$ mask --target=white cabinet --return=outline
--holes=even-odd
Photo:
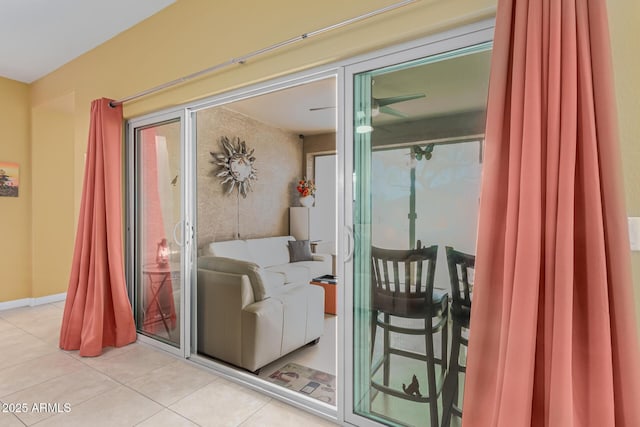
[[[309,208],[305,207],[289,207],[289,214],[290,234],[298,240],[308,240],[313,241],[322,239],[320,234],[322,225],[318,213],[319,211],[314,207]]]

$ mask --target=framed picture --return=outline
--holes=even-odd
[[[18,197],[19,191],[19,167],[18,163],[0,161],[0,197]]]

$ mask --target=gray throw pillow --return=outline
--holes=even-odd
[[[311,253],[310,244],[310,240],[296,240],[294,241],[288,241],[288,246],[290,257],[290,262],[311,261],[314,259]]]

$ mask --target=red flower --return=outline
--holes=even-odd
[[[316,188],[314,182],[311,180],[307,180],[306,177],[299,181],[297,187],[296,185],[296,189],[302,197],[311,196],[313,196],[315,192]]]

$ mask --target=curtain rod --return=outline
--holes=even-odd
[[[154,87],[138,93],[109,103],[110,107],[114,107],[122,104],[151,94],[185,82],[220,69],[236,64],[244,64],[249,59],[306,39],[376,16],[396,9],[420,0],[404,0],[399,2],[332,25],[307,33],[292,38],[249,53],[245,55],[229,60],[188,75],[179,78]]]

